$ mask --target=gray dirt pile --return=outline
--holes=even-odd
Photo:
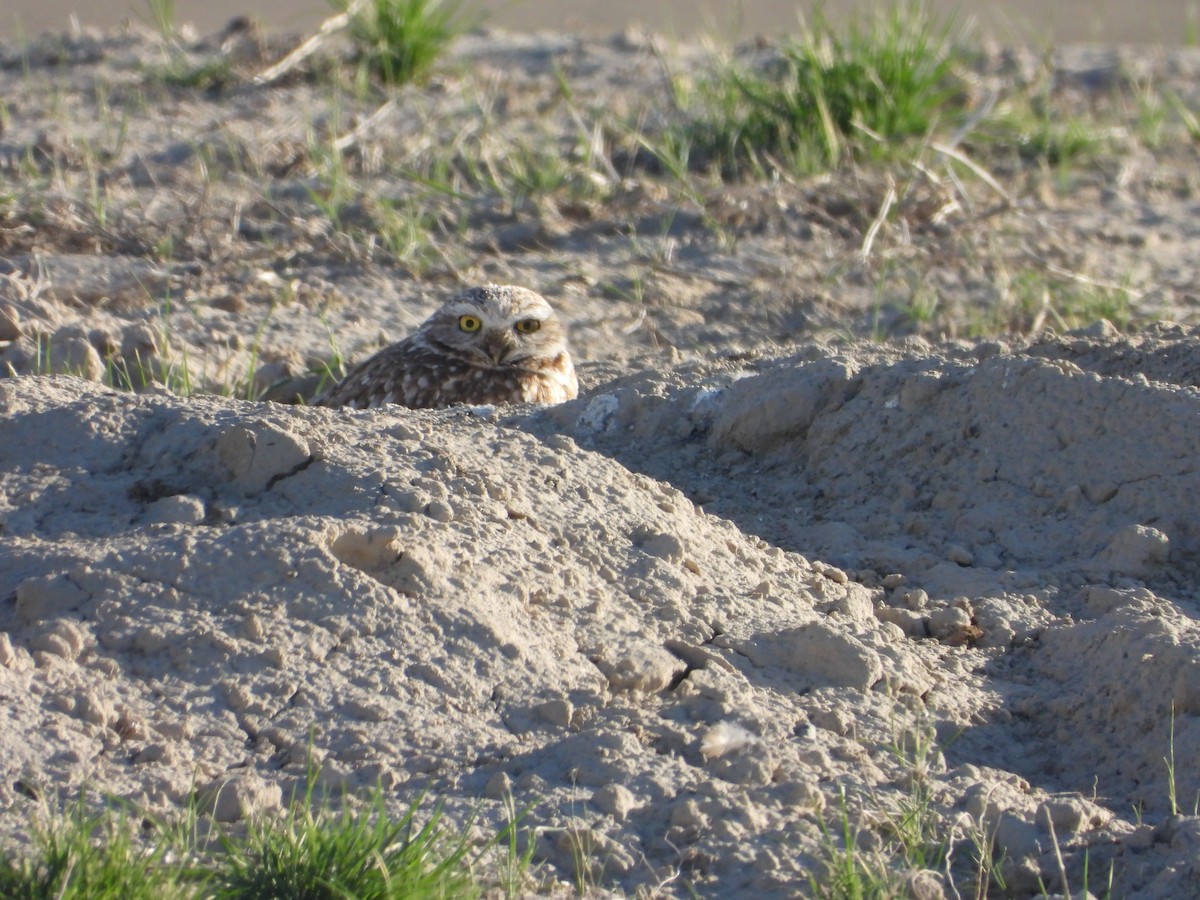
[[[1115,896],[1200,896],[1200,565],[1200,323],[1196,140],[1182,111],[1200,105],[1200,51],[1081,47],[1029,52],[986,47],[964,61],[976,127],[886,166],[848,165],[819,176],[726,180],[698,170],[675,178],[652,151],[714,68],[709,51],[634,32],[607,40],[478,31],[460,38],[428,84],[383,93],[360,87],[349,47],[332,43],[285,79],[255,79],[297,43],[239,26],[208,38],[168,41],[135,28],[0,43],[0,370],[0,461],[0,838],[20,847],[33,812],[93,789],[165,817],[192,803],[231,829],[285,807],[316,765],[321,790],[350,801],[379,784],[395,813],[423,794],[444,803],[451,821],[494,835],[515,805],[543,878],[633,894],[790,897],[823,877],[846,818],[866,859],[890,858],[900,826],[919,807],[951,852],[948,872],[895,871],[911,895],[971,896],[989,860],[1013,897],[1096,886],[1112,865]],[[463,284],[519,283],[544,293],[569,325],[582,396],[558,407],[350,413],[268,402],[312,395],[320,373],[400,338]],[[1038,157],[1019,113],[1031,96],[1049,131],[1078,120],[1102,138],[1075,161]],[[742,64],[770,67],[774,50],[755,44],[729,51]],[[1075,327],[1106,318],[1141,333]]]
[[[789,894],[826,853],[820,822],[838,823],[843,800],[867,827],[901,811],[917,776],[956,842],[992,841],[1009,889],[1021,893],[1060,880],[1052,829],[1071,879],[1113,861],[1120,893],[1178,897],[1196,877],[1195,818],[1170,815],[1166,765],[1173,708],[1175,759],[1200,754],[1200,631],[1194,623],[1200,393],[1190,384],[1200,353],[1198,335],[1162,329],[1135,342],[1092,334],[1029,346],[868,347],[708,363],[610,380],[577,401],[548,410],[355,413],[110,390],[70,378],[22,378],[0,382],[0,522],[0,673],[5,697],[4,829],[18,831],[31,795],[92,785],[162,813],[198,794],[220,821],[273,811],[303,783],[310,753],[331,789],[383,786],[400,807],[428,789],[460,817],[482,807],[485,821],[502,822],[507,797],[522,805],[548,871],[569,880],[582,845],[593,879],[626,890],[665,884],[679,871],[701,891]],[[1133,353],[1177,360],[1154,380],[1115,373]],[[1174,788],[1185,807],[1200,789],[1193,766],[1180,765]]]

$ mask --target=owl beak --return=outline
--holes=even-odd
[[[514,347],[514,343],[507,330],[495,330],[488,333],[484,338],[483,347],[486,353],[493,363],[500,364],[509,356]]]

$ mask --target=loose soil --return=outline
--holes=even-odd
[[[1003,99],[1041,79],[1060,116],[1105,110],[1113,132],[1099,156],[1078,167],[1037,164],[968,136],[958,144],[995,183],[929,150],[917,166],[847,166],[825,177],[684,185],[661,172],[614,122],[661,126],[672,77],[701,71],[709,52],[632,33],[607,40],[484,32],[462,37],[432,83],[386,96],[337,88],[337,48],[270,86],[251,80],[295,42],[237,27],[184,48],[132,31],[0,45],[0,370],[0,515],[0,831],[19,848],[35,813],[87,787],[163,816],[194,800],[228,827],[281,809],[315,763],[332,797],[380,786],[397,812],[426,792],[455,820],[494,833],[515,803],[543,880],[626,893],[789,896],[821,879],[845,815],[866,858],[884,852],[916,797],[953,853],[940,872],[898,869],[896,879],[923,898],[973,892],[984,847],[1012,897],[1098,886],[1112,866],[1115,896],[1189,897],[1200,882],[1200,632],[1198,178],[1194,143],[1134,139],[1138,90],[1156,84],[1196,109],[1200,53],[1066,47],[1047,57],[996,49],[979,56],[977,86]],[[583,390],[558,407],[346,412],[297,406],[339,356],[354,361],[409,330],[461,283],[518,282],[546,294],[570,324]],[[449,195],[403,175],[436,158],[503,169],[493,191]],[[574,164],[563,183],[536,190],[512,173],[536,142]],[[1070,306],[1081,296],[1116,298],[1119,309]]]

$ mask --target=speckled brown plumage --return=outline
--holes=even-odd
[[[515,286],[489,285],[470,289],[448,301],[407,338],[384,349],[351,370],[343,380],[313,402],[329,407],[370,408],[392,403],[414,408],[438,408],[456,404],[557,403],[576,397],[578,385],[567,344],[565,328],[546,300],[531,290]]]

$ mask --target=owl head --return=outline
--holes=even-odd
[[[487,285],[471,288],[449,300],[421,326],[421,332],[444,349],[468,359],[476,366],[491,368],[521,368],[523,362],[533,359],[551,359],[568,350],[565,328],[548,302],[539,294],[523,287],[506,285]]]

